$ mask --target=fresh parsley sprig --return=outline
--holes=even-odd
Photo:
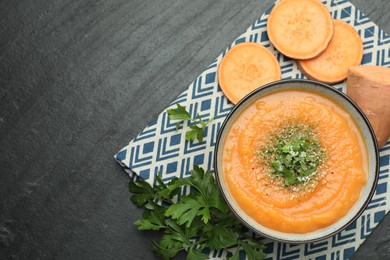
[[[180,121],[176,123],[176,130],[178,130],[182,121],[187,120],[191,122],[189,123],[193,123],[188,127],[192,130],[186,132],[186,140],[193,140],[196,138],[199,142],[203,142],[204,133],[207,126],[210,122],[214,120],[214,116],[213,116],[206,122],[202,120],[201,115],[197,114],[198,121],[194,119],[192,119],[188,111],[182,106],[178,103],[177,104],[177,108],[173,109],[169,109],[167,110],[168,116],[170,120],[180,120]]]
[[[181,179],[175,178],[165,185],[160,176],[156,176],[157,184],[153,187],[140,178],[129,184],[129,188],[132,193],[131,200],[136,206],[144,207],[143,218],[134,222],[139,230],[159,230],[165,233],[159,242],[153,242],[153,251],[164,259],[169,259],[175,256],[179,251],[187,251],[187,260],[199,260],[210,259],[204,251],[206,249],[216,250],[237,248],[228,260],[238,260],[240,251],[244,251],[250,259],[261,259],[265,258],[264,246],[259,240],[248,234],[247,230],[231,212],[221,195],[212,172],[205,170],[195,165],[189,178]],[[190,187],[190,191],[188,195],[181,194],[183,186]],[[160,201],[161,205],[155,202]]]

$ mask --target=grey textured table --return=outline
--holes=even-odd
[[[150,248],[151,240],[159,236],[153,233],[138,232],[132,223],[142,215],[129,201],[128,178],[112,156],[152,120],[210,64],[218,54],[261,15],[274,0],[224,0],[167,0],[163,1],[141,0],[63,0],[19,1],[0,0],[0,223],[0,259],[155,259]],[[382,259],[390,256],[390,216],[387,216],[352,258]],[[390,0],[350,0],[386,32],[390,34]]]

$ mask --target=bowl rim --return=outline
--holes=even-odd
[[[215,145],[213,159],[214,172],[216,181],[219,189],[230,210],[238,219],[245,226],[255,233],[259,235],[276,241],[293,244],[310,243],[320,241],[330,237],[340,232],[346,228],[362,215],[370,202],[375,192],[379,176],[379,149],[377,140],[372,126],[368,119],[360,107],[348,96],[334,87],[324,83],[308,79],[284,79],[276,81],[264,85],[252,91],[239,101],[231,110],[224,120],[219,130],[217,139]],[[235,210],[231,204],[223,188],[220,178],[222,174],[218,172],[218,158],[222,134],[228,125],[229,121],[240,107],[247,102],[250,98],[258,93],[278,85],[286,83],[303,83],[321,87],[331,91],[345,99],[356,111],[361,116],[369,131],[369,136],[374,145],[375,161],[375,176],[368,195],[356,214],[349,219],[346,223],[335,230],[329,233],[319,237],[310,239],[297,239],[293,240],[278,238],[254,228],[246,221]],[[367,140],[363,139],[365,144],[367,145]],[[284,232],[280,232],[287,235],[290,233]],[[259,227],[263,227],[260,223]],[[317,91],[314,88],[313,91]]]

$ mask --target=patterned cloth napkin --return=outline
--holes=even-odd
[[[131,177],[135,174],[152,184],[155,182],[155,174],[161,173],[164,181],[168,181],[174,177],[185,178],[194,165],[199,165],[206,169],[212,169],[214,148],[218,133],[222,123],[233,106],[222,93],[219,87],[216,74],[218,65],[225,53],[234,45],[243,42],[255,42],[260,43],[274,53],[280,63],[283,79],[298,78],[305,78],[294,61],[281,55],[270,43],[266,31],[267,19],[272,6],[243,34],[236,39],[208,68],[191,83],[188,89],[178,96],[168,108],[175,108],[176,102],[185,106],[193,118],[199,113],[203,120],[208,120],[212,115],[216,118],[208,127],[202,143],[197,141],[191,142],[185,141],[185,133],[188,128],[188,123],[184,123],[176,132],[176,121],[170,121],[165,110],[141,132],[114,156],[117,160]],[[390,142],[380,150],[380,172],[379,181],[374,195],[366,210],[358,219],[343,231],[321,242],[296,245],[281,243],[266,239],[262,240],[267,247],[267,259],[348,259],[356,250],[388,212],[390,207],[386,194],[390,187]],[[390,37],[386,34],[358,9],[349,2],[344,0],[324,0],[323,2],[331,13],[333,18],[343,20],[354,27],[361,37],[364,44],[364,53],[362,64],[385,66],[390,67]],[[212,252],[210,257],[216,259],[222,259],[226,256],[226,252]],[[345,82],[333,86],[341,91],[345,91]]]

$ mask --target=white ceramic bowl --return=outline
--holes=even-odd
[[[280,80],[282,81],[273,82],[255,90],[242,99],[232,110],[225,120],[220,130],[215,149],[214,166],[217,182],[224,197],[232,211],[242,222],[245,225],[260,235],[266,237],[279,241],[291,243],[300,243],[313,242],[327,238],[343,230],[361,215],[374,194],[378,178],[379,170],[379,165],[378,146],[374,132],[367,118],[358,106],[347,96],[333,87],[325,84],[309,80]],[[335,223],[325,228],[312,232],[303,234],[293,233],[286,233],[273,230],[261,225],[245,213],[236,202],[233,196],[229,193],[222,170],[222,146],[227,133],[235,119],[247,106],[260,97],[278,90],[292,89],[306,89],[320,93],[331,98],[343,106],[355,120],[363,135],[367,150],[369,165],[369,170],[366,184],[360,198],[344,217],[340,219]]]

